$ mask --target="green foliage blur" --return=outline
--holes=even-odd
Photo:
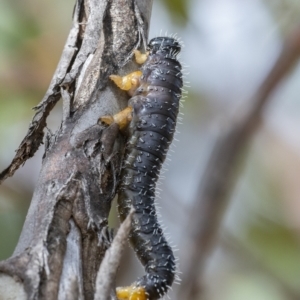
[[[180,0],[162,0],[162,2],[169,14],[173,22],[176,23],[181,26],[185,26],[188,22],[188,14],[189,6],[191,1],[187,0],[186,1]]]

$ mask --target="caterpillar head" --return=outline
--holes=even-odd
[[[159,53],[157,52],[163,53],[172,58],[176,58],[177,54],[179,53],[181,49],[181,45],[180,44],[175,38],[169,37],[156,37],[152,39],[149,42],[146,50],[150,52],[150,56],[152,54]]]

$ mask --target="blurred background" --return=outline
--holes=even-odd
[[[181,110],[184,115],[172,151],[160,184],[159,204],[161,217],[171,239],[178,249],[179,269],[185,268],[180,263],[180,257],[184,256],[187,234],[187,223],[193,203],[197,198],[196,191],[213,145],[222,127],[233,111],[238,111],[251,97],[278,57],[285,37],[297,24],[300,14],[300,1],[293,0],[154,0],[149,38],[164,33],[177,33],[184,43],[181,60],[185,64],[188,95]],[[300,299],[300,133],[300,67],[297,62],[293,69],[274,91],[264,112],[263,121],[244,156],[239,175],[221,226],[219,235],[206,266],[204,284],[205,300],[271,300]],[[33,115],[31,108],[38,104],[46,91],[61,54],[70,27],[74,1],[0,0],[0,169],[7,167],[26,132]],[[10,256],[17,242],[40,170],[43,146],[38,153],[10,178],[0,186],[0,260]],[[120,270],[119,284],[129,284],[144,272],[129,247]],[[54,130],[60,125],[61,109],[59,104],[48,118],[48,127]],[[110,223],[111,227],[118,227],[116,211],[113,203]],[[170,299],[176,299],[177,290],[181,286],[175,286],[170,294]]]

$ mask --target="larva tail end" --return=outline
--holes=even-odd
[[[125,287],[121,287],[117,288],[116,292],[118,300],[148,300],[148,297],[144,287],[142,287],[133,285],[131,286]]]

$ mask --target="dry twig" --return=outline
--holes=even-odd
[[[130,212],[124,221],[121,225],[110,247],[106,252],[103,260],[99,269],[96,282],[96,291],[94,299],[97,300],[104,300],[109,299],[110,294],[114,284],[118,267],[126,244],[128,240],[129,232],[130,234],[132,218],[134,213],[133,207]]]

